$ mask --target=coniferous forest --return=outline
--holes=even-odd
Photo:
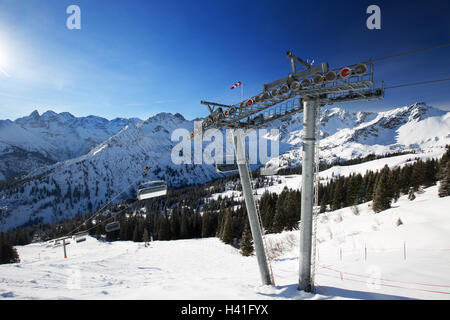
[[[69,220],[24,227],[0,233],[0,263],[12,263],[20,261],[17,252],[12,246],[29,244],[33,241],[43,241],[64,236],[73,231],[88,230],[90,235],[106,241],[120,240],[124,241],[147,242],[154,240],[170,240],[213,237],[218,237],[225,243],[240,248],[243,255],[251,255],[253,250],[251,235],[246,212],[245,203],[226,197],[210,198],[211,194],[232,190],[240,191],[239,175],[233,175],[199,186],[190,186],[185,188],[170,190],[167,197],[139,202],[133,200],[129,200],[117,205],[109,205],[100,213],[81,214]],[[391,168],[387,166],[377,171],[366,171],[365,175],[355,174],[345,177],[341,176],[333,177],[326,183],[321,183],[318,192],[318,201],[321,213],[372,201],[372,207],[374,214],[390,208],[392,203],[398,200],[401,195],[407,195],[411,201],[415,198],[414,194],[427,187],[433,186],[439,181],[439,197],[450,196],[450,147],[447,146],[446,152],[440,160],[432,159],[427,160],[413,159],[403,167]],[[290,190],[285,187],[281,194],[266,192],[260,197],[259,206],[262,223],[266,233],[277,233],[287,230],[297,229],[300,217],[301,192],[297,190]],[[255,174],[254,188],[259,188],[281,183],[276,176],[263,177]],[[106,234],[105,224],[112,221],[119,221],[121,226],[120,230]],[[369,157],[367,161],[374,160]],[[356,159],[351,161],[359,163]]]

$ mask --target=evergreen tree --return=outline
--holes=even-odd
[[[391,206],[391,198],[389,197],[390,189],[388,185],[388,171],[382,170],[379,176],[379,178],[375,186],[375,190],[373,200],[373,212],[377,213],[390,208]]]
[[[355,204],[359,204],[363,203],[366,195],[366,183],[365,179],[362,179],[358,193],[357,197],[356,201],[357,200]]]
[[[274,192],[273,194],[268,192],[269,191],[265,191],[262,196],[260,202],[260,211],[262,223],[264,227],[264,228],[268,233],[272,233],[272,228],[274,216],[276,209],[277,196]]]
[[[19,256],[16,249],[11,245],[11,243],[3,233],[0,233],[0,264],[3,264],[16,263],[20,262]]]
[[[216,236],[218,236],[221,240],[223,234],[225,223],[226,218],[226,214],[225,210],[221,209],[219,212],[217,219],[218,219],[218,226],[216,230]]]
[[[370,171],[366,174],[367,178],[367,184],[366,182],[367,187],[364,201],[367,202],[373,200],[374,188],[377,177],[377,174],[373,173],[374,172]]]
[[[426,188],[434,185],[436,181],[436,177],[438,173],[439,168],[436,161],[433,159],[427,159],[429,160],[425,161],[424,167],[425,173],[424,171],[423,184],[425,188]]]
[[[413,169],[412,165],[408,165],[408,164],[402,168],[400,173],[399,182],[400,192],[404,194],[408,194],[411,185],[411,181],[412,169]]]
[[[396,168],[396,169],[390,171],[389,182],[390,180],[391,188],[391,196],[394,200],[395,202],[399,199],[400,195],[400,168]]]
[[[301,196],[301,195],[300,191],[294,190],[290,192],[289,192],[287,196],[286,211],[287,216],[286,218],[286,222],[284,228],[288,230],[293,230],[298,228],[298,224],[300,220]]]
[[[439,174],[438,172],[439,180],[439,186],[438,193],[439,197],[445,197],[450,195],[450,160],[449,162],[450,154],[450,146],[447,146],[447,150],[446,152],[441,159],[439,165]]]
[[[168,216],[166,212],[161,220],[160,218],[160,224],[158,236],[158,240],[170,240],[171,238],[170,222]]]
[[[348,190],[346,194],[346,201],[345,203],[346,207],[358,204],[358,195],[360,191],[360,187],[362,183],[363,180],[361,174],[356,174],[358,175],[351,175],[348,179],[349,181],[348,186]]]
[[[414,191],[418,191],[421,184],[422,186],[424,179],[424,167],[423,162],[420,160],[414,164],[411,176],[410,186],[414,188]]]
[[[139,229],[137,225],[135,225],[133,233],[133,236],[132,241],[135,242],[141,242],[142,238],[139,235]]]
[[[416,198],[414,191],[414,188],[412,187],[411,187],[408,194],[408,198],[411,202],[412,201]]]
[[[181,216],[180,236],[181,239],[188,239],[192,237],[189,226],[189,218],[186,212],[183,212]]]
[[[239,245],[240,245],[241,253],[244,256],[251,256],[254,250],[252,238],[248,222],[246,222],[242,236]]]
[[[288,195],[288,191],[286,187],[284,189],[279,196],[277,200],[276,207],[275,215],[274,216],[272,228],[271,228],[274,233],[279,233],[283,231],[287,224],[287,210],[286,205],[287,201],[286,200]]]
[[[202,235],[202,217],[200,214],[200,212],[198,208],[196,211],[195,209],[193,220],[193,232],[192,236],[195,238],[200,238]]]
[[[180,215],[178,207],[175,207],[173,210],[171,215],[170,216],[170,223],[171,239],[174,240],[179,239],[180,237],[180,232],[181,226],[180,219]]]
[[[121,240],[125,241],[129,240],[128,231],[129,227],[129,223],[126,219],[122,219],[120,222],[121,226],[119,236]]]
[[[231,244],[233,240],[232,220],[232,216],[231,212],[227,211],[225,215],[225,221],[223,231],[221,238],[222,241],[226,244]]]
[[[320,206],[320,213],[325,213],[327,208],[327,206],[325,198],[324,197],[321,201]]]
[[[96,232],[95,235],[97,240],[101,239],[102,231],[102,230],[100,226],[98,226],[95,228]]]
[[[331,204],[331,210],[333,211],[342,208],[344,204],[345,198],[344,182],[344,178],[340,177],[336,182],[333,200]]]
[[[210,215],[207,211],[203,213],[202,222],[202,229],[201,236],[202,238],[206,238],[211,236],[210,223]]]
[[[151,241],[150,240],[149,234],[147,228],[145,228],[143,233],[143,237],[142,239],[145,244],[147,244]]]
[[[450,161],[447,161],[446,165],[442,167],[442,172],[440,176],[440,180],[439,181],[440,183],[438,191],[439,197],[445,197],[450,195]]]

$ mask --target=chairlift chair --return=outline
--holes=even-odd
[[[73,238],[76,242],[77,243],[81,242],[86,241],[86,237],[90,234],[89,233],[88,231],[80,231],[82,232],[75,233],[73,236]]]
[[[159,181],[152,181],[144,183],[139,186],[139,188],[137,196],[138,200],[144,200],[157,197],[163,196],[167,194],[167,186],[166,182],[162,180],[157,180]]]
[[[105,226],[105,230],[107,233],[115,231],[120,230],[120,223],[117,221],[109,223]]]
[[[82,237],[78,238],[75,240],[77,244],[78,243],[86,241],[86,237]]]
[[[167,184],[165,181],[161,180],[158,180],[154,181],[149,181],[144,183],[140,185],[138,189],[137,196],[138,200],[144,200],[162,196],[165,196],[167,193]],[[146,167],[144,168],[145,172],[145,178],[148,179],[148,174],[151,169],[151,167]]]
[[[233,172],[239,171],[238,170],[237,164],[216,164],[216,171],[220,173],[224,173]]]
[[[89,231],[81,231],[76,233],[72,236],[75,238],[87,236],[89,233]]]
[[[264,167],[264,166],[260,168],[260,175],[263,176],[270,176],[277,175],[279,168],[275,168],[268,166],[270,167]]]

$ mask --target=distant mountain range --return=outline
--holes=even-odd
[[[69,113],[65,112],[58,114],[52,111],[48,111],[41,115],[36,110],[28,116],[13,121],[9,120],[0,120],[0,180],[27,173],[41,166],[78,157],[86,153],[118,132],[128,124],[135,124],[142,121],[136,118],[128,119],[118,118],[110,121],[103,118],[94,116],[82,117],[75,117]]]
[[[180,114],[161,113],[144,121],[134,118],[109,120],[93,116],[78,118],[68,113],[56,113],[48,111],[41,115],[35,111],[28,116],[14,121],[0,120],[0,180],[26,174],[25,180],[0,192],[0,231],[32,222],[48,222],[96,210],[113,199],[119,201],[129,198],[135,198],[137,185],[144,181],[142,169],[146,166],[155,166],[150,178],[166,179],[171,186],[180,186],[203,183],[221,176],[212,164],[192,165],[174,165],[170,158],[172,149],[176,143],[171,141],[171,135],[174,130],[180,128],[193,131],[194,120],[187,120]],[[435,151],[450,143],[450,113],[429,106],[424,103],[415,104],[382,112],[350,112],[340,108],[322,108],[320,120],[320,153],[321,161],[328,162],[362,157],[372,153],[379,154],[402,151]],[[267,139],[280,141],[282,153],[279,158],[283,167],[301,164],[302,132],[303,114],[297,114],[285,120],[272,123],[268,129],[279,128],[279,134],[275,136],[266,135]],[[121,190],[127,190],[119,197],[115,198]]]

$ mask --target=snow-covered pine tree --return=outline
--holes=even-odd
[[[439,187],[438,191],[439,197],[445,197],[450,195],[450,160],[449,162],[450,154],[450,146],[447,146],[447,150],[446,152],[441,159],[439,165]]]
[[[145,228],[143,234],[143,239],[142,237],[143,242],[147,245],[150,241],[149,234],[147,228]]]
[[[376,213],[389,209],[391,206],[391,202],[392,198],[390,198],[390,189],[388,176],[390,171],[386,167],[381,170],[380,175],[377,182],[375,186],[375,190],[373,200],[373,211]]]
[[[254,250],[252,238],[248,222],[246,222],[242,236],[239,245],[240,245],[241,253],[244,256],[248,256],[252,255]]]
[[[411,202],[412,201],[416,198],[415,194],[414,189],[415,188],[411,187],[408,194],[408,198]]]
[[[222,236],[221,240],[226,244],[231,244],[233,240],[234,236],[233,238],[232,219],[232,215],[230,211],[228,210],[226,211],[225,220]]]
[[[16,263],[20,262],[19,256],[16,249],[12,246],[8,238],[2,233],[0,235],[0,264]]]

